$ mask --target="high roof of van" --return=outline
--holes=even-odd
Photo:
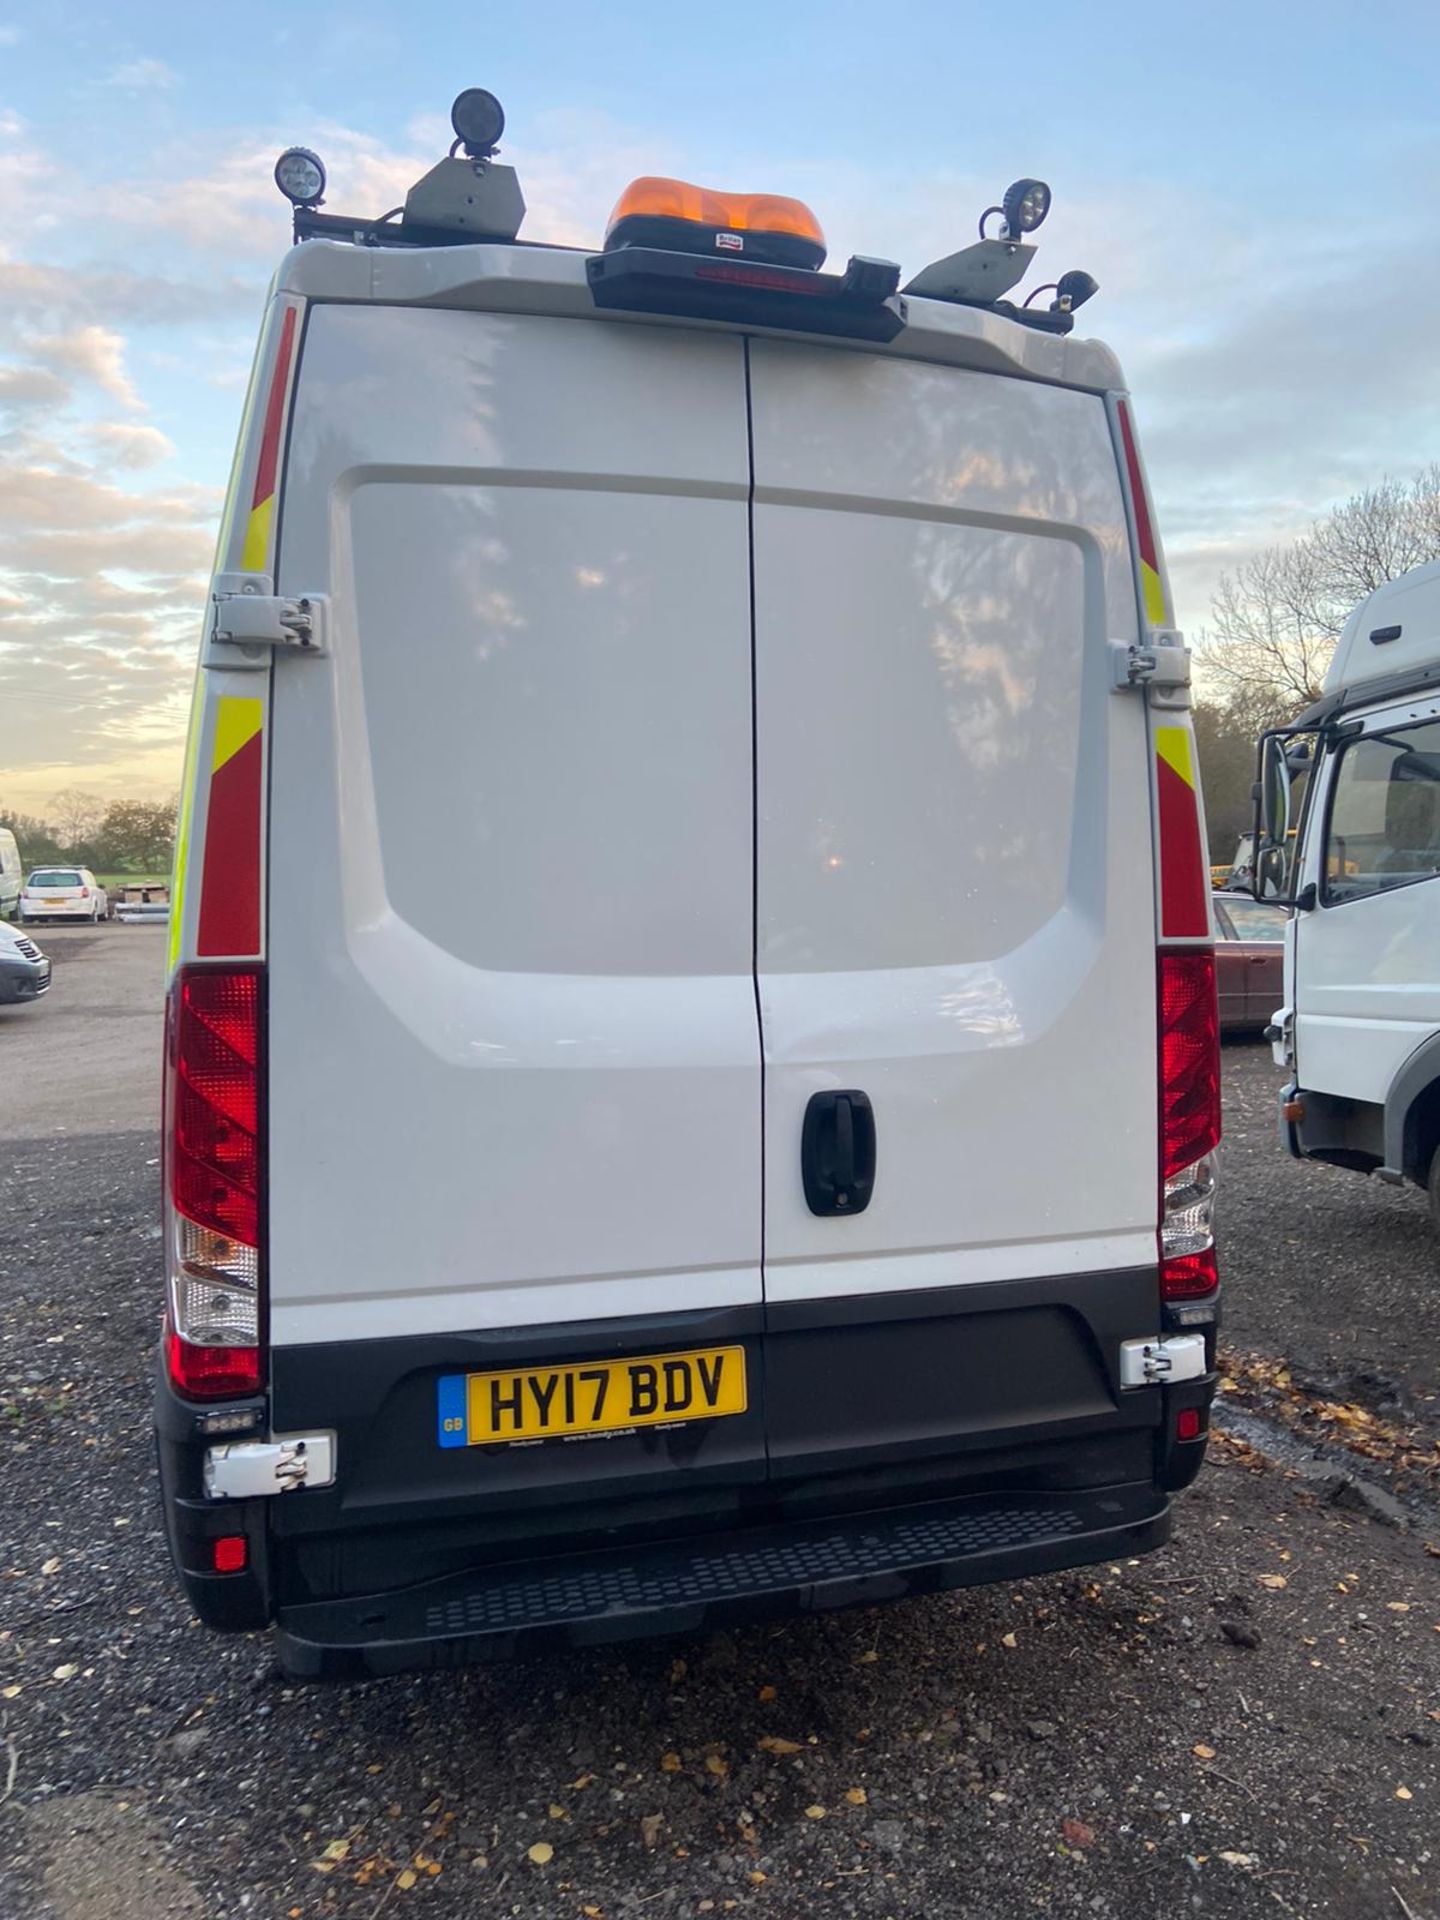
[[[1378,681],[1393,682],[1440,667],[1440,561],[1433,561],[1413,569],[1373,591],[1350,616],[1338,642],[1325,683],[1325,700]]]
[[[319,301],[364,302],[594,318],[597,312],[586,276],[586,251],[558,247],[494,243],[426,248],[365,246],[314,239],[293,248],[280,264],[274,288]],[[1116,356],[1101,342],[1037,331],[992,310],[906,295],[907,326],[890,343],[835,341],[836,346],[905,358],[931,360],[1096,392],[1123,391],[1125,382]],[[784,336],[783,330],[716,321],[697,322],[665,315],[607,314],[605,319]]]

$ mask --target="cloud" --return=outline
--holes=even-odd
[[[260,307],[257,282],[232,275],[185,281],[170,276],[106,268],[61,266],[10,257],[0,245],[0,345],[14,344],[23,325],[62,329],[86,324],[102,312],[111,323],[173,325],[235,313],[253,313],[258,322]]]
[[[72,385],[52,370],[36,366],[0,367],[0,409],[17,412],[23,408],[49,412],[65,405],[73,393]]]
[[[119,333],[91,322],[66,333],[49,336],[34,336],[25,342],[32,357],[43,365],[60,368],[92,381],[127,409],[139,410],[143,404],[124,366],[125,340]]]
[[[86,428],[86,438],[97,448],[102,462],[127,470],[145,469],[175,455],[177,449],[165,434],[152,426],[114,422],[105,422]]]
[[[135,491],[116,477],[124,461],[168,452],[170,444],[153,428],[117,421],[86,430],[104,460],[83,465],[68,448],[33,440],[0,464],[0,698],[6,716],[4,792],[13,805],[25,796],[42,806],[46,789],[130,760],[153,768],[157,785],[173,784],[219,503],[219,490],[184,486],[156,493]]]
[[[112,71],[100,84],[131,92],[172,89],[179,84],[179,76],[163,61],[150,57],[142,57],[123,64]]]

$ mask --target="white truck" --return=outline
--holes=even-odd
[[[1256,892],[1293,906],[1286,947],[1285,1000],[1270,1029],[1277,1060],[1293,1074],[1281,1097],[1281,1135],[1290,1153],[1426,1189],[1440,1222],[1440,892],[1426,884],[1440,874],[1440,562],[1431,562],[1379,587],[1352,614],[1337,646],[1321,699],[1289,727],[1263,736],[1258,795]],[[1296,773],[1305,775],[1293,847],[1286,851]]]
[[[296,148],[276,168],[298,232],[269,297],[224,520],[197,681],[172,900],[166,1149],[168,1308],[156,1412],[169,1541],[194,1610],[215,1627],[278,1625],[281,1660],[298,1675],[452,1664],[535,1637],[596,1640],[1022,1576],[1154,1548],[1205,1449],[1219,1289],[1209,1221],[1220,1108],[1212,931],[1187,682],[1122,374],[1107,349],[1070,333],[1089,278],[1067,273],[1045,307],[1007,303],[1050,197],[1040,182],[1016,182],[994,232],[912,280],[881,259],[826,273],[817,221],[798,201],[636,181],[594,252],[522,242],[519,182],[494,160],[495,103],[472,92],[456,103],[456,148],[385,221],[319,213],[321,163]]]

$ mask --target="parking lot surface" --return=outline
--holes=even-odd
[[[265,1637],[216,1639],[191,1623],[170,1582],[154,1498],[148,1435],[148,1373],[159,1308],[157,1117],[161,929],[111,927],[43,936],[57,963],[49,1001],[0,1018],[0,1240],[5,1342],[0,1368],[0,1915],[76,1920],[442,1916],[854,1915],[899,1920],[1020,1920],[1020,1916],[1331,1915],[1341,1920],[1440,1920],[1440,1564],[1424,1476],[1387,1480],[1394,1509],[1355,1500],[1348,1470],[1389,1471],[1336,1441],[1406,1431],[1420,1451],[1434,1439],[1436,1257],[1422,1198],[1281,1158],[1269,1121],[1277,1074],[1261,1046],[1228,1046],[1225,1259],[1237,1415],[1196,1487],[1178,1500],[1175,1543],[1144,1561],[788,1624],[342,1688],[295,1688],[277,1676]]]

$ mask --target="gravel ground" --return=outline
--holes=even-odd
[[[1297,1374],[1334,1393],[1389,1411],[1434,1417],[1440,1379],[1440,1238],[1432,1227],[1426,1197],[1416,1187],[1393,1188],[1348,1171],[1290,1159],[1278,1146],[1275,1093],[1284,1078],[1264,1043],[1237,1038],[1225,1046],[1224,1124],[1226,1133],[1220,1211],[1225,1260],[1226,1328],[1231,1345],[1287,1356]]]
[[[1422,1532],[1383,1527],[1230,1438],[1179,1507],[1175,1545],[1145,1561],[771,1628],[342,1688],[295,1688],[277,1678],[264,1636],[221,1640],[191,1623],[169,1580],[152,1489],[146,1375],[158,1310],[155,1141],[148,1122],[106,1134],[113,1062],[42,1129],[6,1103],[0,1265],[6,1279],[0,1429],[6,1484],[0,1553],[0,1914],[38,1920],[222,1920],[229,1916],[451,1916],[848,1915],[905,1920],[1019,1920],[1022,1915],[1331,1915],[1343,1920],[1440,1920],[1440,1567]],[[1248,1046],[1226,1051],[1231,1126],[1226,1242],[1234,1338],[1335,1377],[1365,1375],[1423,1407],[1435,1364],[1433,1325],[1405,1294],[1431,1267],[1422,1203],[1278,1158],[1268,1130],[1269,1057]],[[67,960],[50,1003],[25,1015],[54,1036],[87,996],[148,997],[145,967],[81,987],[80,975],[155,929],[114,929]],[[128,1023],[154,1089],[154,1009]],[[5,1085],[14,1086],[10,1026],[0,1028]]]

